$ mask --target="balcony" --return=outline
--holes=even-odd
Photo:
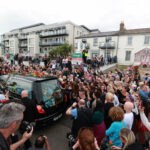
[[[86,43],[88,41],[86,39],[82,39],[82,43]]]
[[[8,48],[9,46],[10,45],[5,43],[3,46]]]
[[[50,42],[40,42],[39,45],[42,46],[57,46],[62,45],[66,43],[65,41],[54,41]]]
[[[60,36],[64,36],[68,35],[68,32],[66,31],[62,32],[52,33],[46,34],[42,34],[41,32],[40,37],[42,38],[53,37]]]
[[[19,44],[19,47],[27,47],[27,43],[21,43],[23,44]]]
[[[3,41],[9,41],[9,38],[5,38],[3,39],[1,40]]]
[[[27,40],[27,37],[23,36],[18,38],[20,39],[18,40]]]
[[[27,48],[25,49],[19,49],[19,53],[26,54],[27,52]]]
[[[100,42],[99,48],[102,49],[114,49],[115,47],[115,42],[113,41],[109,41],[111,42]]]

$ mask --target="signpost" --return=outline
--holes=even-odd
[[[72,53],[72,64],[78,64],[76,63],[81,64],[83,62],[82,53]]]

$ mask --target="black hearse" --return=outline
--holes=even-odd
[[[21,94],[22,90],[28,90],[29,96],[29,100],[33,101],[36,105],[35,106],[38,112],[38,117],[33,121],[35,121],[37,125],[45,125],[49,122],[58,120],[62,115],[65,107],[64,102],[63,96],[60,87],[59,89],[59,84],[58,80],[56,76],[45,78],[39,78],[31,76],[12,75],[7,79],[7,76],[1,76],[0,78],[6,81],[7,80],[7,81],[8,88],[10,92],[9,95],[11,99],[21,99]]]

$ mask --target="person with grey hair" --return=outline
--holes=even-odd
[[[32,136],[33,131],[33,127],[30,133],[25,132],[22,137],[19,141],[9,146],[7,140],[11,134],[15,133],[18,129],[19,128],[21,123],[23,119],[23,112],[25,111],[25,107],[22,104],[14,102],[10,102],[3,105],[0,109],[0,116],[1,114],[0,121],[0,150],[15,150],[20,146],[28,139]]]

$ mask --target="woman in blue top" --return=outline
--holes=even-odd
[[[122,147],[121,146],[122,144],[120,139],[119,138],[119,134],[121,129],[124,128],[125,128],[125,123],[123,122],[124,116],[124,112],[122,108],[118,107],[112,107],[109,112],[109,116],[112,118],[113,122],[111,125],[107,131],[106,129],[106,136],[110,137],[109,138],[109,141],[112,141],[114,146]]]

